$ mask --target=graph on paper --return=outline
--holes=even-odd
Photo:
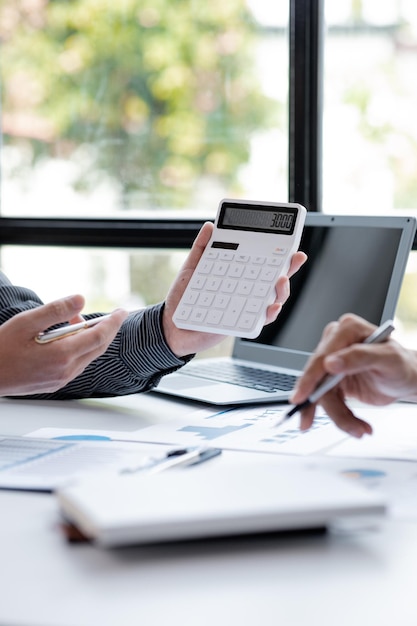
[[[325,414],[318,414],[310,431],[304,432],[300,431],[297,417],[277,427],[276,425],[281,419],[286,408],[280,405],[264,407],[228,409],[217,412],[202,410],[189,416],[188,423],[180,422],[171,422],[151,426],[140,431],[140,440],[145,442],[161,442],[184,445],[200,445],[205,442],[226,449],[291,454],[314,454],[344,439],[346,434],[337,429]]]

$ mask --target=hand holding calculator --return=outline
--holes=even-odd
[[[275,285],[278,278],[288,272],[292,256],[298,250],[307,210],[300,204],[247,201],[223,199],[220,204],[214,225],[213,234],[173,315],[173,320],[178,328],[249,338],[257,338],[265,322],[267,308],[275,299]]]

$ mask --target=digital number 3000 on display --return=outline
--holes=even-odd
[[[275,285],[278,277],[288,271],[292,256],[298,249],[307,211],[303,206],[293,203],[268,203],[223,199],[220,204],[214,224],[214,231],[173,316],[174,323],[180,328],[248,338],[258,337],[265,322],[267,306],[276,300]]]

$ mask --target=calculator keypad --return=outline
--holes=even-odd
[[[266,256],[241,254],[233,251],[208,249],[195,271],[174,317],[175,321],[182,327],[199,329],[202,325],[220,332],[224,329],[225,334],[232,334],[232,331],[241,336],[250,336],[256,330],[263,311],[275,299],[275,283],[283,268],[284,260],[288,251],[281,248],[272,255]]]

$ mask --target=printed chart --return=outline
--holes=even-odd
[[[170,422],[145,428],[140,431],[140,440],[144,442],[160,442],[185,445],[213,445],[226,449],[273,453],[306,455],[322,452],[332,445],[345,439],[347,435],[336,428],[325,414],[319,414],[310,430],[302,433],[299,428],[298,417],[294,417],[278,427],[277,425],[288,407],[265,405],[254,408],[240,408],[221,411],[214,414],[203,410],[190,415],[188,423],[180,422]]]

